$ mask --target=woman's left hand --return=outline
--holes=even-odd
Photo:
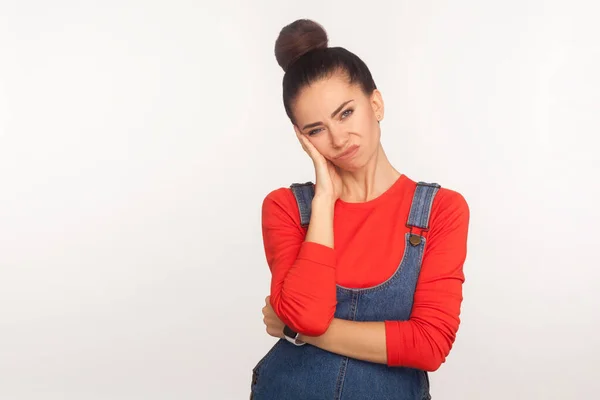
[[[272,336],[278,338],[284,338],[283,330],[284,328],[284,324],[279,318],[274,311],[270,303],[270,296],[267,296],[265,300],[265,305],[262,310],[263,316],[264,316],[263,321],[265,324],[267,333]]]

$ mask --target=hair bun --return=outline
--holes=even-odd
[[[313,50],[328,48],[328,40],[327,33],[321,25],[314,21],[307,19],[299,19],[285,26],[280,32],[275,44],[275,56],[279,65],[286,71],[291,64],[305,54]]]

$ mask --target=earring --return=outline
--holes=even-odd
[[[378,121],[382,118],[381,117],[380,115],[377,115],[377,119]]]

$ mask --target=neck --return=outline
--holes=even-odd
[[[395,181],[402,175],[391,165],[380,143],[378,149],[364,167],[359,170],[353,171],[348,171],[338,170],[342,181],[342,192],[340,199],[346,202],[362,202],[369,201],[379,196],[392,186]]]

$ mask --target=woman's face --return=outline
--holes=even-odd
[[[340,74],[336,74],[331,77],[323,79],[302,89],[293,105],[293,111],[296,122],[295,129],[306,137],[324,157],[342,169],[352,171],[363,167],[378,149],[380,137],[380,129],[377,117],[383,118],[384,107],[380,92],[376,89],[371,96],[366,96],[358,84],[349,84],[347,78]]]

